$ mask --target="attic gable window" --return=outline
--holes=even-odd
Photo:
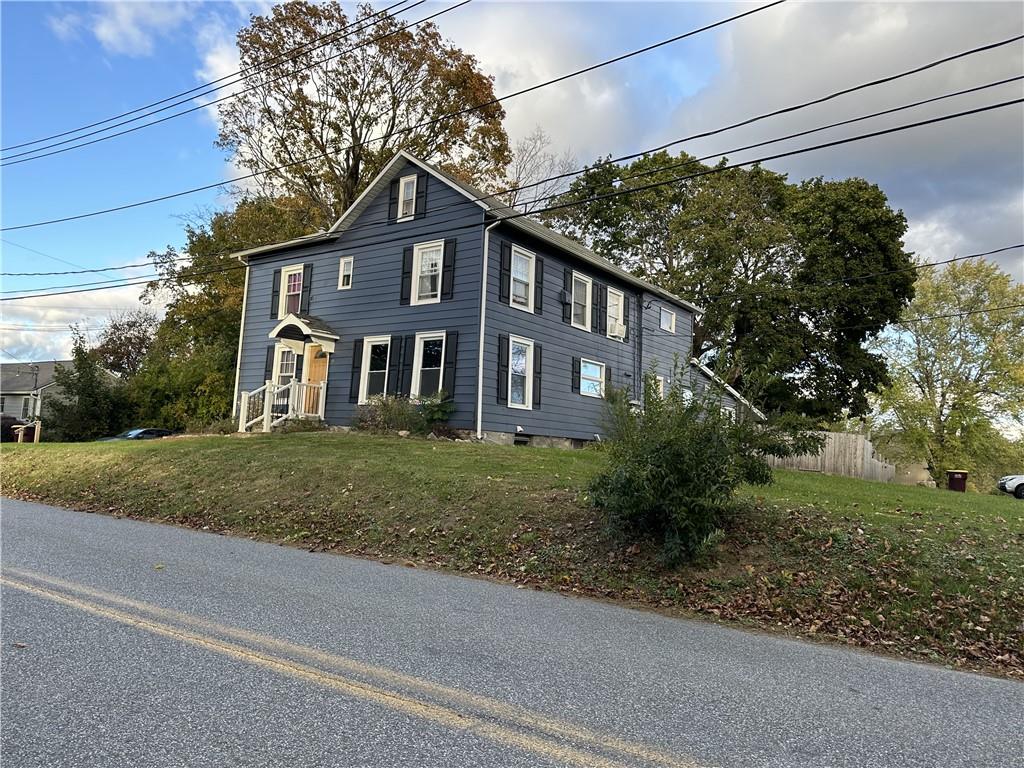
[[[399,207],[397,221],[400,222],[413,219],[415,215],[415,210],[417,179],[417,175],[409,175],[401,178],[399,185]]]
[[[662,307],[660,313],[660,329],[669,333],[676,333],[676,317],[675,313]]]

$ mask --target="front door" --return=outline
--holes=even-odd
[[[310,386],[303,387],[303,412],[307,415],[319,415],[321,411],[320,406],[320,397],[323,390],[318,386],[327,380],[329,354],[318,344],[308,344],[305,349],[304,364],[305,383]]]

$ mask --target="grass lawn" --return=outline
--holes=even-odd
[[[616,541],[587,502],[586,486],[605,461],[601,451],[512,448],[351,434],[313,433],[84,444],[3,445],[3,494],[88,510],[144,518],[327,550],[487,576],[543,588],[621,600],[677,614],[697,615],[1013,676],[1024,676],[1024,503],[1010,498],[884,484],[780,470],[772,487],[743,489],[749,508],[728,525],[723,543],[701,563],[669,570],[660,565],[655,544]]]

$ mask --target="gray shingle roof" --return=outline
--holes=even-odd
[[[0,392],[7,394],[31,392],[35,389],[41,388],[52,383],[54,379],[54,374],[57,364],[69,367],[73,366],[73,361],[69,360],[61,361],[43,361],[28,363],[6,363],[0,364]],[[36,374],[34,366],[38,366],[38,377]]]

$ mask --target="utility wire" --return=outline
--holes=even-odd
[[[393,31],[351,47],[313,63],[298,68],[273,78],[266,83],[242,88],[235,92],[152,121],[93,139],[57,149],[52,148],[75,142],[132,122],[148,115],[114,124],[105,128],[43,147],[9,156],[0,163],[1,168],[47,157],[88,146],[124,135],[198,111],[237,97],[239,95],[278,81],[295,74],[302,72],[351,52],[368,46],[398,34],[412,27],[458,9],[473,0],[462,0],[457,4],[447,7],[414,22],[409,23]],[[187,103],[190,99],[185,101],[163,107],[150,113],[150,115]],[[415,5],[421,4],[427,0],[420,0]]]
[[[726,18],[687,32],[606,60],[484,102],[433,118],[415,125],[394,131],[390,134],[287,163],[218,182],[145,200],[90,212],[26,224],[0,228],[0,232],[31,228],[87,218],[142,206],[220,187],[319,159],[417,130],[450,119],[466,115],[511,99],[633,57],[769,9],[788,0],[774,0],[767,4]]]
[[[532,212],[518,212],[499,217],[498,221],[507,221],[538,213],[566,208],[677,183],[785,157],[793,156],[921,127],[967,116],[978,114],[1024,102],[1024,98],[1017,99],[889,128],[788,151],[765,157],[706,169],[699,172],[635,187],[623,188],[582,200],[555,204]],[[116,286],[103,286],[56,292],[0,298],[0,301],[10,301],[71,293],[77,293],[158,282],[168,279],[180,279],[246,268],[244,264],[200,272],[180,274],[170,278],[123,283]],[[367,238],[378,245],[393,241],[408,241],[408,235],[399,235],[389,239]],[[478,222],[457,227],[449,228],[448,233],[479,227]],[[348,242],[342,247],[327,250],[320,253],[330,253],[350,249],[354,243]]]
[[[41,143],[99,126],[186,96],[190,100],[229,86],[235,83],[217,84],[239,75],[247,76],[260,73],[323,47],[333,41],[327,39],[342,34],[355,23],[362,23],[365,18],[351,23],[287,50],[278,55],[256,65],[249,70],[241,69],[211,81],[142,106],[89,124],[37,139],[1,148],[1,152]],[[371,15],[367,18],[388,13],[409,0],[401,1]],[[422,1],[395,13],[402,13],[422,3]],[[216,86],[205,93],[195,93],[211,87]],[[141,115],[132,120],[142,119],[148,115]],[[301,50],[310,46],[316,46],[305,50]]]

